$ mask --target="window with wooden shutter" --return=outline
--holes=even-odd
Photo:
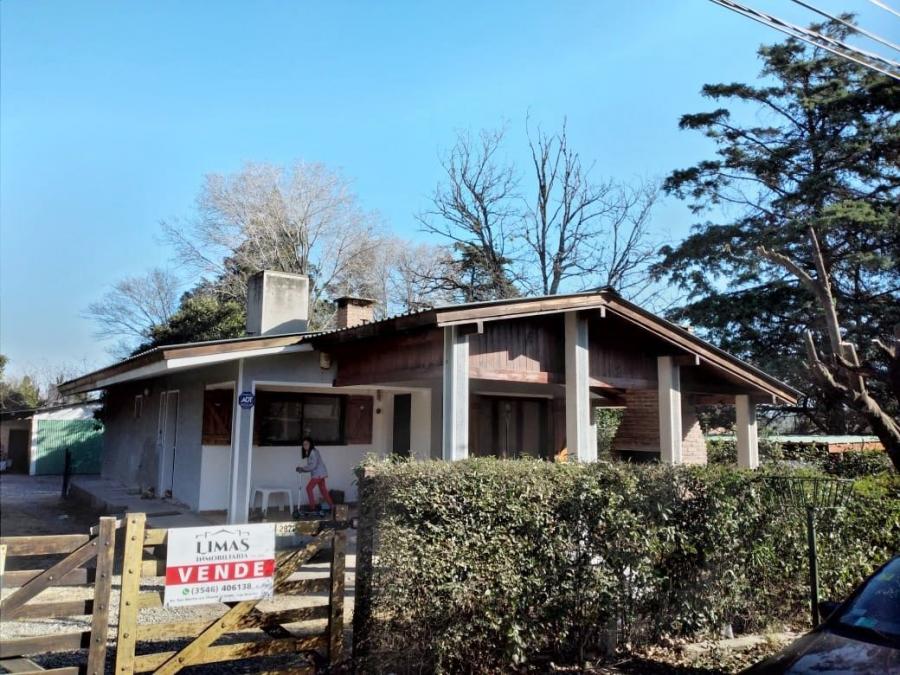
[[[373,398],[369,396],[348,396],[346,405],[345,428],[346,444],[351,445],[362,445],[371,444],[372,440],[373,416]]]
[[[233,389],[206,389],[204,394],[202,438],[202,445],[231,445],[232,439],[231,433],[232,429],[233,400],[234,394]]]

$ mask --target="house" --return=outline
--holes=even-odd
[[[14,411],[0,412],[0,446],[7,471],[32,475],[63,474],[66,449],[71,450],[71,472],[86,474],[99,473],[103,443],[103,426],[93,415],[100,406],[97,402],[80,403]]]
[[[304,276],[266,271],[249,280],[247,338],[158,347],[61,385],[62,394],[106,390],[104,476],[132,485],[149,486],[198,510],[228,510],[229,522],[245,522],[256,487],[298,488],[299,443],[305,434],[314,436],[329,470],[329,486],[355,501],[354,468],[368,453],[454,460],[481,455],[555,457],[564,450],[570,459],[589,461],[596,459],[596,436],[591,410],[608,405],[626,409],[612,448],[621,456],[674,463],[705,463],[705,444],[694,410],[699,403],[736,404],[741,465],[757,466],[756,404],[797,401],[798,391],[607,290],[537,298],[524,298],[439,307],[374,321],[371,301],[350,297],[338,300],[336,330],[306,333],[308,280]]]

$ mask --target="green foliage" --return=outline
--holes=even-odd
[[[362,633],[367,672],[485,672],[546,667],[547,661],[577,664],[597,649],[609,627],[634,646],[663,636],[714,633],[727,623],[740,632],[806,616],[805,532],[800,514],[773,508],[766,498],[765,474],[722,467],[671,467],[614,463],[583,465],[477,459],[464,462],[373,463],[361,472],[362,517],[376,521],[375,564],[369,595],[373,619]],[[871,477],[861,482],[848,508],[821,516],[820,554],[824,597],[839,598],[900,547],[900,494],[896,475],[873,484]]]
[[[0,410],[20,410],[40,407],[44,401],[39,388],[31,376],[25,374],[21,379],[7,378],[5,371],[9,358],[0,354]]]
[[[186,295],[177,311],[166,324],[154,327],[151,331],[150,340],[136,349],[135,354],[157,346],[241,337],[245,329],[245,308],[235,301],[220,299],[210,294]]]
[[[609,459],[611,455],[612,444],[617,430],[624,416],[624,409],[610,408],[595,408],[594,421],[597,431],[597,439],[598,457],[605,459]]]
[[[680,128],[701,132],[715,144],[715,155],[689,168],[675,171],[665,180],[665,191],[687,201],[697,215],[712,207],[727,206],[723,222],[700,221],[682,244],[662,248],[663,259],[654,270],[688,292],[689,302],[669,316],[675,321],[690,323],[723,348],[812,394],[803,404],[814,427],[834,434],[864,430],[864,420],[846,411],[841,401],[811,389],[800,338],[807,328],[821,336],[823,319],[814,298],[793,279],[786,281],[782,271],[763,264],[755,249],[761,245],[786,255],[812,274],[813,268],[806,229],[813,225],[817,230],[847,338],[858,346],[862,357],[884,366],[883,356],[872,348],[872,338],[890,336],[893,325],[900,322],[900,210],[898,200],[897,144],[900,133],[900,86],[895,80],[793,39],[759,49],[764,80],[757,84],[706,84],[702,93],[718,107],[715,111],[682,116]],[[898,412],[896,399],[874,378],[870,384],[873,394],[890,414]],[[819,28],[837,38],[845,37],[849,29],[834,22]]]
[[[888,455],[882,451],[849,451],[841,453],[830,453],[823,447],[812,443],[783,445],[763,439],[759,439],[760,463],[775,470],[787,463],[804,465],[828,474],[845,478],[861,478],[891,473],[894,467]],[[710,464],[727,465],[735,466],[737,462],[737,452],[734,440],[716,440],[707,440],[707,459]]]

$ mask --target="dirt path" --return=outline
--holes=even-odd
[[[98,513],[72,500],[60,499],[62,476],[31,476],[3,473],[0,477],[0,530],[3,536],[78,533],[86,533],[90,527],[97,524]]]

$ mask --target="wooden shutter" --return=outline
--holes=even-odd
[[[204,391],[203,414],[202,443],[206,445],[231,445],[233,402],[234,393],[232,389],[209,389]]]
[[[373,398],[369,396],[347,396],[345,415],[345,442],[349,445],[364,445],[371,444],[372,440],[373,416]]]

